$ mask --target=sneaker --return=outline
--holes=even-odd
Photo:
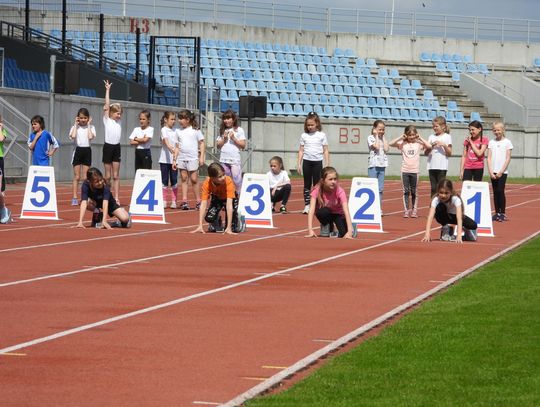
[[[103,213],[98,211],[99,212],[94,212],[92,218],[91,227],[100,228],[101,228],[102,225]]]
[[[78,206],[79,204],[78,199],[76,198],[72,198],[71,202],[71,206]]]
[[[120,220],[116,219],[114,220],[110,222],[109,221],[109,225],[113,228],[118,228],[122,227],[122,224]]]
[[[441,233],[440,240],[445,241],[450,241],[455,240],[455,237],[453,235],[453,228],[448,225],[445,225],[441,227]]]
[[[171,201],[170,206],[171,209],[175,209],[177,208],[177,204],[176,201]]]
[[[500,214],[499,213],[495,213],[492,217],[492,221],[498,221],[500,216]]]
[[[329,237],[331,233],[331,227],[330,223],[326,224],[321,224],[320,229],[320,236],[323,237]]]
[[[413,209],[411,213],[411,218],[418,218],[417,209]]]
[[[221,222],[221,218],[219,217],[217,217],[215,221],[208,225],[208,232],[213,232],[211,233],[219,232],[223,232],[223,228]]]
[[[181,210],[189,210],[190,208],[188,202],[184,201],[184,203],[183,201],[180,207]]]
[[[508,221],[509,219],[504,213],[500,213],[499,216],[498,220],[499,222]]]
[[[409,218],[409,210],[405,210],[403,216],[403,218]]]
[[[124,225],[122,222],[122,227],[125,228],[131,228],[132,224],[132,219],[130,214],[128,214],[129,218],[128,216],[128,220]]]
[[[338,238],[339,236],[339,232],[337,231],[331,231],[329,237],[332,238]]]
[[[195,208],[197,210],[199,210],[201,205],[201,201],[197,201]]]
[[[1,210],[0,208],[0,223],[2,224],[6,224],[11,222],[12,220],[11,214],[11,210],[8,208],[4,206]]]
[[[476,241],[477,239],[477,232],[476,228],[475,230],[464,228],[464,233],[463,240],[466,241]]]
[[[285,205],[281,205],[280,208],[279,212],[282,213],[286,213],[287,211],[286,207]]]
[[[310,209],[310,205],[308,204],[306,204],[302,212],[304,214],[308,214]]]
[[[242,233],[246,231],[246,225],[245,218],[242,214],[242,216],[238,216],[237,224],[235,229],[234,232],[237,233]]]

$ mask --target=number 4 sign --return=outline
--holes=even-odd
[[[245,217],[246,226],[257,228],[273,228],[273,222],[271,210],[270,187],[270,182],[267,174],[244,174],[238,209],[239,213]]]
[[[465,214],[474,220],[477,224],[477,234],[480,236],[488,236],[493,237],[493,226],[491,214],[491,207],[489,190],[489,186],[487,182],[464,181],[462,186],[461,197],[465,207]]]
[[[356,177],[352,179],[349,200],[349,209],[353,226],[357,231],[368,232],[383,232],[382,219],[378,186],[378,180],[374,178],[368,178]]]
[[[59,220],[58,215],[55,184],[54,168],[50,166],[30,166],[28,173],[28,177],[26,185],[22,209],[20,218],[41,219],[50,219]]]
[[[137,223],[158,223],[165,224],[163,195],[161,185],[161,173],[157,170],[143,170],[141,169],[136,171],[135,179],[130,206],[130,211],[132,222]]]

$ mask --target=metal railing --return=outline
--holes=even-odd
[[[305,30],[320,31],[330,34],[337,33],[392,35],[408,36],[412,38],[419,36],[466,39],[475,43],[486,40],[523,42],[527,44],[540,42],[540,20],[536,20],[404,12],[358,9],[305,7],[300,5],[258,1],[236,0],[162,0],[150,2],[146,0],[124,0],[119,2],[111,0],[97,1],[92,0],[84,1],[69,1],[68,13],[81,15],[80,23],[94,24],[92,20],[100,12],[108,15],[122,17],[134,17],[144,19],[166,19],[187,22],[205,22],[213,24],[232,24],[246,26],[267,27],[273,29],[292,29],[300,32]],[[58,22],[48,14],[52,12],[59,12],[59,2],[42,0],[29,2],[31,9],[35,11],[31,18],[32,26],[47,29],[58,28]],[[4,6],[3,19],[21,24],[24,17],[25,0],[0,0],[0,7]],[[131,28],[128,20],[123,30]],[[86,30],[83,25],[78,30]],[[123,21],[115,23],[122,25]]]
[[[12,167],[20,166],[22,176],[26,175],[29,166],[31,162],[31,156],[26,142],[31,130],[30,118],[25,115],[16,108],[5,99],[0,96],[0,113],[4,122],[5,128],[8,133],[7,144],[4,151],[4,155],[6,162],[6,175],[10,176],[9,172]]]

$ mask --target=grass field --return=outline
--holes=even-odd
[[[250,407],[283,406],[518,406],[540,406],[540,239],[538,237],[523,247],[484,267],[421,306],[350,352],[334,358],[308,378],[282,393],[253,400],[245,404]]]

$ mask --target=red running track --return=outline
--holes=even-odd
[[[195,211],[166,210],[167,225],[136,224],[131,230],[74,229],[79,210],[70,206],[69,186],[57,188],[61,221],[22,220],[0,227],[0,319],[0,389],[4,406],[95,406],[100,405],[166,406],[221,405],[262,383],[353,331],[539,232],[540,222],[532,214],[540,209],[540,185],[508,185],[507,190],[509,222],[495,224],[495,237],[461,245],[443,242],[421,243],[427,210],[429,185],[421,183],[420,219],[403,219],[398,181],[387,181],[384,202],[384,234],[362,234],[356,240],[305,238],[307,218],[299,213],[302,206],[300,187],[296,182],[290,208],[294,213],[274,216],[275,229],[251,229],[242,235],[192,234],[198,215]],[[24,186],[16,186],[8,190],[7,202],[15,214],[19,212]]]

